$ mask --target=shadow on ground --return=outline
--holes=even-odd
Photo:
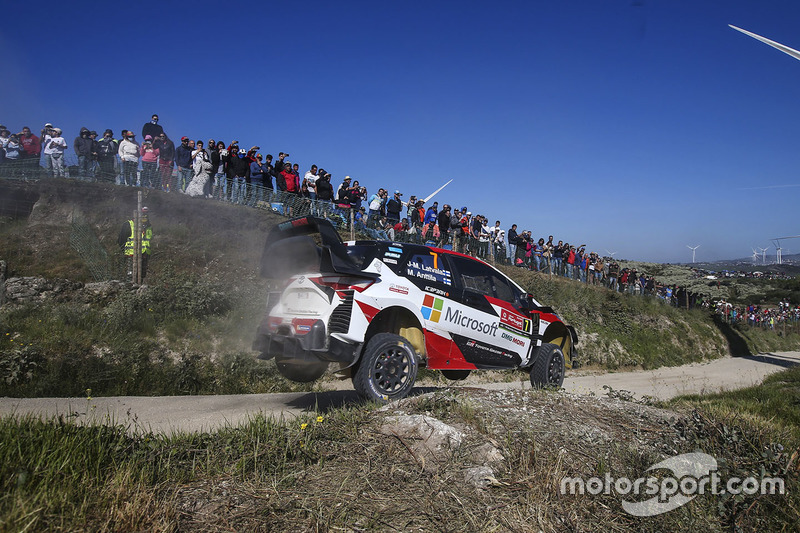
[[[714,322],[727,341],[729,348],[729,353],[735,357],[751,356],[753,355],[744,338],[729,324],[715,314],[714,317]]]
[[[798,361],[795,359],[785,357],[777,354],[769,353],[763,354],[747,355],[739,356],[739,358],[756,361],[768,364],[779,366],[783,368],[789,368],[799,365]]]
[[[305,412],[319,412],[324,413],[338,408],[350,406],[360,405],[366,402],[354,391],[336,391],[314,392],[306,394],[296,399],[287,402],[287,406],[301,410]],[[409,393],[409,397],[425,394],[437,390],[437,387],[416,387]]]

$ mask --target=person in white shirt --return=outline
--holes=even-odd
[[[316,181],[318,177],[318,169],[317,165],[312,165],[309,171],[306,172],[304,176],[305,183],[307,184],[311,200],[316,200]]]
[[[137,175],[139,159],[139,145],[135,141],[135,134],[128,130],[124,139],[120,144],[118,152],[123,167],[122,180],[122,185],[136,186],[137,182]]]
[[[44,153],[48,162],[48,168],[52,173],[53,177],[66,177],[64,162],[64,152],[67,147],[65,139],[61,135],[63,131],[59,128],[53,128],[50,135],[45,136],[44,149]]]

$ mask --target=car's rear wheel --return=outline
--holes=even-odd
[[[471,374],[471,370],[441,370],[442,375],[447,379],[453,381],[457,381],[464,380]]]
[[[539,348],[539,353],[533,366],[530,372],[530,380],[533,387],[538,388],[551,387],[560,388],[563,384],[565,372],[565,359],[561,348],[554,344],[546,343]]]
[[[401,336],[388,333],[380,333],[372,337],[367,344],[352,379],[355,390],[364,398],[368,400],[384,403],[405,397],[411,390],[414,384],[418,369],[418,362],[415,350],[408,340]]]
[[[315,381],[323,375],[327,369],[329,363],[325,361],[300,361],[296,359],[285,359],[280,357],[276,357],[276,363],[279,373],[289,380],[304,383]]]

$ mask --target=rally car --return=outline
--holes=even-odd
[[[343,242],[333,225],[325,219],[308,216],[290,220],[276,226],[268,236],[261,263],[261,276],[279,281],[279,290],[270,292],[265,316],[259,327],[253,347],[261,359],[275,359],[279,371],[290,380],[306,383],[320,378],[333,362],[339,378],[351,378],[356,391],[364,398],[383,403],[406,396],[413,387],[419,367],[440,370],[447,379],[464,379],[474,369],[521,369],[529,373],[533,387],[562,386],[566,368],[571,368],[576,354],[577,337],[574,328],[563,323],[551,308],[541,305],[509,278],[484,261],[448,250],[415,244],[380,241]]]

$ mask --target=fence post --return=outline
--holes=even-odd
[[[134,224],[135,247],[134,254],[133,279],[137,284],[141,284],[142,280],[141,271],[141,245],[142,243],[141,226],[142,192],[143,191],[138,191],[137,196],[137,209],[135,213]]]

